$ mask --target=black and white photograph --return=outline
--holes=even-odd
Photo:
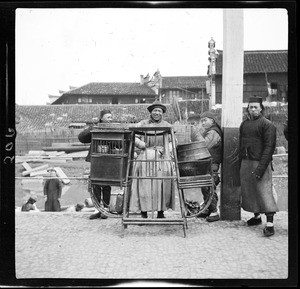
[[[140,287],[255,286],[298,286],[297,238],[298,234],[297,178],[289,179],[290,173],[297,174],[297,152],[293,148],[298,142],[296,74],[296,45],[295,2],[276,2],[268,6],[261,2],[256,5],[235,1],[228,5],[213,5],[206,2],[147,1],[118,3],[102,2],[46,2],[35,1],[30,4],[0,6],[4,16],[0,26],[12,28],[3,31],[5,40],[1,46],[1,109],[2,113],[1,154],[1,219],[2,250],[10,254],[0,285],[47,286]]]

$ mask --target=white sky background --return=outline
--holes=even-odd
[[[81,86],[91,82],[139,82],[141,73],[146,76],[148,72],[151,77],[158,68],[162,76],[207,76],[208,56],[208,42],[212,36],[216,43],[216,49],[223,50],[223,9],[188,8],[184,9],[151,9],[143,8],[127,9],[123,8],[63,9],[38,9],[16,9],[16,103],[20,105],[44,105],[49,101],[48,94],[58,95],[59,90],[69,90],[69,86]],[[244,50],[281,50],[288,49],[288,17],[286,9],[248,9],[244,9]]]

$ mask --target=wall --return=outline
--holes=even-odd
[[[267,96],[268,96],[268,92],[267,87],[265,73],[258,74],[244,74],[244,78],[245,82],[243,90],[244,91],[243,96],[243,102],[247,102],[250,96],[254,94],[263,97],[264,101]],[[274,101],[281,101],[282,98],[280,90],[285,90],[288,83],[287,73],[274,73],[270,74],[267,74],[268,83],[275,82],[278,84],[278,93],[276,99],[274,97]],[[222,103],[222,75],[216,75],[216,103]]]
[[[82,100],[83,96],[85,98],[92,99],[92,102],[88,102],[88,103],[81,102],[80,104],[112,104],[112,100],[115,96],[118,100],[119,104],[135,104],[137,98],[140,104],[143,98],[145,98],[146,102],[146,103],[150,103],[154,101],[155,97],[156,96],[152,96],[146,95],[148,96],[138,95],[118,95],[114,96],[110,95],[106,96],[94,95],[83,95],[79,94],[81,95],[68,95],[68,99],[63,103],[66,104],[78,104],[78,99],[81,98]]]
[[[41,132],[35,132],[24,134],[18,133],[16,138],[15,153],[17,155],[22,155],[26,154],[30,150],[40,150],[44,147],[50,146],[56,142],[68,143],[79,142],[77,137],[81,129],[61,129],[54,132],[47,132],[49,133]],[[288,148],[288,143],[285,138],[283,134],[283,129],[286,122],[287,113],[287,105],[282,107],[266,107],[266,114],[269,119],[273,122],[277,129],[277,140],[276,145],[277,147],[282,146],[287,150]],[[184,121],[180,122],[178,121],[173,126],[176,133],[176,137],[179,144],[188,142],[190,138],[191,130],[191,125]],[[213,112],[216,114],[217,120],[220,125],[221,121],[221,109],[218,109]],[[244,108],[245,113],[246,108]]]

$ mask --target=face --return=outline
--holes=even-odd
[[[259,102],[251,102],[250,104],[249,102],[248,109],[248,110],[250,114],[250,116],[255,117],[256,117],[260,114],[262,110],[261,106]]]
[[[106,114],[102,117],[102,122],[104,123],[108,123],[112,122],[112,114],[108,113]]]
[[[162,119],[163,111],[161,108],[155,108],[151,111],[151,115],[153,119],[153,120],[158,121],[160,121]]]
[[[214,121],[213,119],[206,117],[202,118],[201,117],[200,121],[203,127],[207,129],[208,128],[209,128],[213,125]]]

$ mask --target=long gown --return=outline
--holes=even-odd
[[[175,184],[174,179],[136,179],[134,178],[132,182],[132,186],[129,210],[133,212],[148,211],[164,211],[168,209],[175,210]],[[163,136],[156,136],[156,144],[155,141],[155,136],[147,136],[147,148],[141,152],[137,159],[138,160],[155,160],[155,154],[158,160],[167,160],[164,162],[135,162],[133,168],[133,176],[148,176],[153,177],[158,176],[172,176],[175,174],[171,160],[169,138],[167,134]],[[163,120],[159,123],[155,123],[150,120],[143,120],[135,126],[139,127],[148,126],[159,127],[171,127],[171,124]],[[142,137],[141,140],[145,141]]]

